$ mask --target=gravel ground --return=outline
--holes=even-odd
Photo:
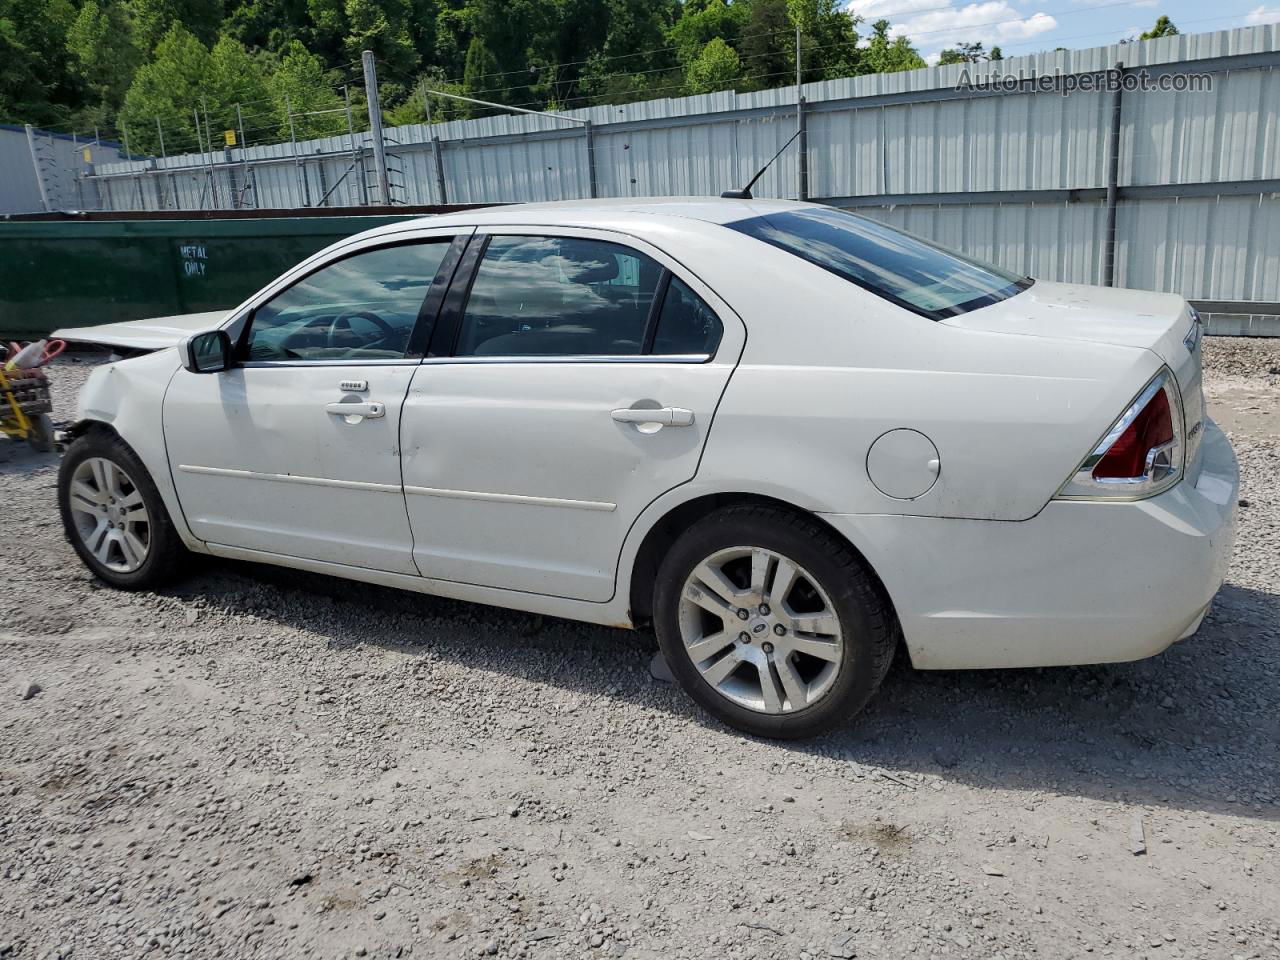
[[[0,616],[0,957],[779,957],[1280,957],[1280,697],[1280,342],[1231,340],[1207,344],[1210,408],[1230,431],[1244,471],[1239,541],[1229,581],[1199,636],[1137,664],[1051,670],[923,673],[899,661],[867,714],[835,735],[795,745],[754,740],[718,726],[648,671],[652,637],[247,565],[204,562],[178,587],[161,595],[118,593],[95,584],[63,540],[54,505],[55,460],[0,440],[0,553],[6,574]],[[55,370],[59,412],[66,417],[86,366],[63,362]]]

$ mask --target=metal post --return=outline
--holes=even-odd
[[[383,204],[391,205],[390,187],[387,171],[385,145],[383,138],[382,119],[379,102],[374,53],[368,49],[362,52],[362,60],[365,89],[368,104],[371,136],[380,198]]]
[[[46,190],[43,172],[40,165],[35,140],[33,127],[29,124],[24,124],[28,142],[29,150],[43,209],[47,212],[50,208]]]
[[[593,127],[589,120],[583,124],[587,155],[589,187],[589,194],[592,199],[597,198],[598,193],[597,175],[594,150]]]
[[[430,106],[430,95],[423,83],[422,90],[425,118],[432,146],[436,178],[438,202],[442,205],[448,204],[445,178],[440,143],[432,122]]]
[[[204,140],[201,140],[200,132],[201,126],[198,108],[193,108],[193,117],[196,125],[197,141],[197,146],[201,151],[205,159],[208,170],[208,183],[210,195],[210,203],[213,208],[217,208],[217,196],[214,181],[214,174],[210,156],[211,147],[208,137],[209,132],[206,124]]]
[[[132,153],[129,142],[129,138],[126,124],[121,119],[121,127],[127,160],[132,161]]]
[[[300,182],[303,206],[310,207],[309,187],[298,149],[295,126],[289,96],[285,95],[285,101],[296,173]]]
[[[156,124],[160,150],[162,158],[168,157],[165,151],[161,120],[157,115],[156,120]]]
[[[215,209],[220,208],[221,204],[216,175],[214,168],[211,127],[209,122],[206,99],[202,94],[201,99],[204,115],[205,136],[207,149],[207,155],[210,172],[210,179],[213,205]]]
[[[1107,159],[1106,222],[1102,269],[1104,286],[1114,286],[1118,203],[1118,185],[1123,81],[1125,69],[1123,63],[1117,63],[1112,72],[1117,82],[1114,94]]]
[[[809,179],[806,120],[804,106],[805,101],[802,92],[802,68],[801,29],[797,23],[795,45],[797,101],[796,107],[798,142],[798,199],[807,201],[809,194]]]
[[[354,134],[354,124],[348,85],[343,85],[343,92],[353,169],[358,166],[360,170],[359,185],[360,190],[359,201],[362,205],[369,205],[367,174],[363,162],[362,149],[357,146]]]
[[[247,144],[244,131],[241,103],[237,102],[236,109],[237,128],[239,132],[239,146],[242,169],[242,192],[240,206],[244,207],[244,196],[251,192],[251,172],[247,158]],[[255,191],[254,192],[254,208],[257,204]]]

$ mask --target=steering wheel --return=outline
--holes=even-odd
[[[329,326],[326,339],[328,347],[332,348],[336,346],[335,339],[339,327],[343,325],[350,331],[350,320],[356,318],[368,320],[377,327],[385,339],[393,339],[396,334],[395,329],[386,321],[376,314],[363,310],[353,310],[336,315]]]

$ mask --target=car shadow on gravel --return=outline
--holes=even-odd
[[[1227,585],[1198,634],[1157,657],[1135,663],[1066,668],[945,672],[915,671],[901,654],[868,711],[847,726],[816,740],[771,745],[779,750],[848,763],[851,777],[875,766],[897,774],[926,774],[973,786],[1052,793],[1280,820],[1280,711],[1280,595]],[[702,714],[678,689],[650,678],[647,665],[657,647],[651,633],[612,629],[373,586],[275,567],[214,562],[174,593],[190,597],[208,596],[231,613],[251,615],[318,635],[336,651],[372,644],[412,656],[423,655],[601,697],[622,699],[684,718],[719,736],[742,736]]]

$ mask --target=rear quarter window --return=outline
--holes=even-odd
[[[774,213],[727,223],[729,228],[775,246],[843,278],[895,304],[934,320],[954,316],[1007,299],[1032,285],[1030,279],[963,256],[873,220],[837,209],[810,208]]]

